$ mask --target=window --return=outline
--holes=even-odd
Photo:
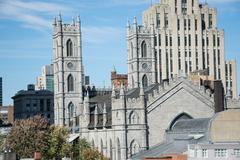
[[[157,13],[157,27],[160,27],[160,15],[161,14]]]
[[[219,48],[220,44],[220,39],[221,38],[217,37],[217,45]]]
[[[74,80],[72,75],[70,74],[67,79],[68,85],[68,91],[74,91]]]
[[[240,149],[234,149],[234,155],[238,157],[240,157]]]
[[[170,46],[172,46],[172,37],[170,35]]]
[[[202,149],[202,156],[203,158],[207,158],[208,157],[207,150],[208,149]]]
[[[191,30],[191,21],[192,20],[188,19],[188,30]]]
[[[216,44],[216,37],[217,36],[213,35],[213,45],[215,48]]]
[[[180,46],[180,36],[178,36],[178,46]]]
[[[50,99],[47,99],[47,111],[50,111],[51,106],[51,102]]]
[[[186,28],[187,24],[185,23],[187,23],[185,18],[184,21],[184,30],[186,30]]]
[[[179,19],[177,20],[178,30],[180,30],[180,20]]]
[[[148,80],[146,75],[144,75],[142,79],[142,83],[143,87],[147,87],[148,85]]]
[[[184,40],[184,45],[187,46],[187,37],[185,35]]]
[[[209,40],[208,36],[206,40],[207,46],[209,46]]]
[[[120,141],[118,137],[117,142],[117,159],[120,160],[121,160],[121,150]]]
[[[147,46],[144,40],[141,45],[141,51],[142,57],[147,57]]]
[[[133,45],[131,41],[130,46],[130,56],[133,60]]]
[[[67,56],[73,56],[73,48],[72,41],[69,39],[67,42]]]
[[[133,111],[132,111],[129,116],[129,124],[138,124],[139,122],[139,118],[137,114]]]
[[[191,46],[191,36],[190,34],[188,38],[189,42],[189,46]]]
[[[159,34],[159,46],[161,46],[161,34]]]
[[[164,17],[165,27],[168,28],[168,14],[166,13],[165,12]]]
[[[195,45],[198,46],[198,37],[199,36],[195,35]]]
[[[212,14],[209,14],[209,28],[212,28]]]
[[[40,99],[40,110],[41,112],[44,111],[44,99]]]
[[[130,154],[131,156],[139,152],[139,148],[140,148],[137,142],[133,140],[130,144]]]
[[[72,102],[70,102],[68,106],[69,118],[72,118],[74,115],[74,106]]]
[[[195,29],[197,32],[197,19],[195,19]]]
[[[215,149],[215,157],[219,158],[223,157],[227,157],[227,150],[225,149]]]
[[[166,46],[168,46],[168,36],[165,37]]]

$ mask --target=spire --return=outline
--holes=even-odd
[[[81,24],[79,23],[81,23],[80,16],[79,14],[77,17],[77,23]]]
[[[127,23],[126,27],[129,28],[130,28],[130,24],[129,20],[127,20]]]
[[[61,22],[62,22],[61,12],[59,12],[58,21]]]
[[[139,95],[142,96],[144,96],[145,95],[143,87],[143,85],[140,85],[140,91]]]
[[[55,15],[53,25],[56,26],[57,24],[56,16]]]
[[[103,114],[106,114],[107,113],[106,104],[104,101],[103,110]]]
[[[112,93],[111,97],[114,98],[116,97],[115,87],[113,83],[112,89]]]
[[[133,24],[137,26],[137,19],[135,15],[134,17]]]
[[[86,102],[89,102],[89,90],[87,90],[86,98]]]
[[[72,25],[75,25],[75,20],[73,16],[72,19]]]
[[[122,82],[121,84],[120,92],[120,96],[124,96],[125,94],[124,90],[124,86]]]
[[[113,66],[113,68],[112,72],[116,73],[117,72],[115,66]]]
[[[103,110],[103,126],[105,126],[107,122],[107,114],[106,103],[104,103]]]

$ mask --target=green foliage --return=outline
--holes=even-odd
[[[6,140],[6,136],[5,135],[1,135],[0,133],[0,154],[4,149],[5,142]]]
[[[63,127],[59,126],[51,126],[50,129],[50,133],[48,139],[48,146],[43,150],[42,155],[44,159],[51,159],[55,157],[62,158],[66,155],[68,155],[70,152],[71,147],[69,143],[67,143],[68,133],[67,129]]]
[[[41,151],[48,146],[48,139],[49,131],[48,133],[49,128],[47,119],[44,118],[40,116],[35,116],[35,117],[23,120],[19,120],[14,122],[13,127],[10,132],[7,138],[7,146],[9,147],[16,152],[17,155],[21,158],[28,158],[33,157],[35,151]]]
[[[102,154],[98,152],[98,150],[89,148],[84,150],[83,151],[81,155],[82,156],[82,160],[109,160],[107,158],[102,155]]]
[[[51,126],[50,128],[46,119],[39,116],[35,116],[35,117],[24,120],[20,120],[15,122],[12,129],[9,134],[7,138],[6,145],[16,152],[17,155],[21,158],[29,158],[33,157],[35,151],[40,151],[43,159],[47,160],[55,158],[61,159],[65,156],[71,156],[71,159],[78,160],[108,160],[104,156],[95,149],[92,149],[90,145],[86,139],[80,138],[76,140],[71,144],[67,142],[68,136],[68,131],[66,128],[59,126]],[[0,134],[0,143],[3,142],[3,138]]]
[[[72,148],[72,159],[81,160],[106,160],[108,159],[104,157],[98,150],[94,149],[92,149],[90,145],[87,141],[87,140],[83,138],[79,138],[81,139],[78,139],[73,143]]]

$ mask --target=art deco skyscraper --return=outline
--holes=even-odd
[[[198,0],[161,0],[160,3],[152,6],[143,13],[142,21],[143,25],[138,25],[135,18],[133,26],[127,25],[128,57],[128,77],[129,87],[132,88],[141,85],[145,86],[154,83],[162,83],[164,80],[172,78],[181,74],[187,75],[191,72],[198,70],[208,70],[209,75],[215,79],[221,79],[225,87],[225,69],[224,36],[224,30],[217,29],[217,12],[215,8],[209,8],[208,4],[200,4]]]

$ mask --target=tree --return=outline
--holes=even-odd
[[[6,136],[1,134],[0,135],[0,154],[4,149],[5,142],[6,140]]]
[[[78,139],[73,143],[72,148],[72,157],[73,155],[72,159],[83,160],[106,160],[108,159],[104,157],[98,150],[94,149],[92,149],[90,145],[85,138],[80,138]]]
[[[83,160],[109,160],[101,154],[98,150],[89,148],[84,150],[83,151],[81,155]]]
[[[48,146],[44,149],[42,153],[43,159],[44,159],[63,158],[64,156],[69,154],[71,146],[70,145],[67,141],[68,135],[68,131],[66,128],[59,126],[51,126],[50,128],[50,132],[47,142],[48,140]]]
[[[49,125],[47,119],[40,116],[36,116],[31,118],[22,120],[18,120],[14,122],[13,127],[10,132],[7,138],[7,146],[16,152],[17,155],[21,158],[28,158],[33,157],[35,151],[39,151],[42,152],[42,150],[48,146]]]

